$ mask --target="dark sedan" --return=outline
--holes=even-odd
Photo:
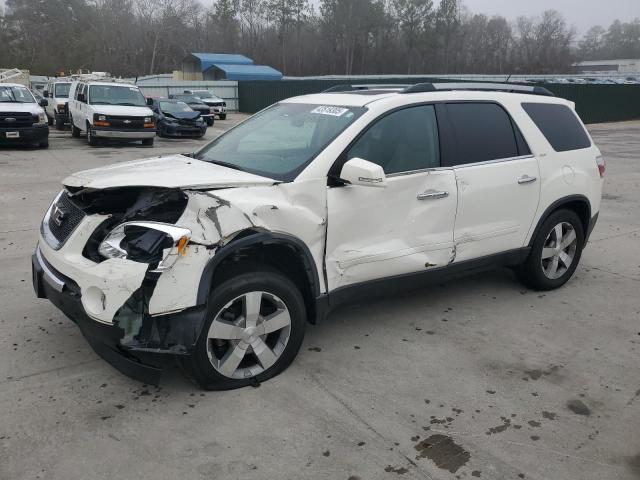
[[[206,122],[208,126],[212,126],[214,123],[214,119],[215,115],[211,107],[205,104],[202,99],[194,95],[186,94],[171,94],[168,98],[181,101],[187,104],[194,110],[198,111]]]
[[[194,136],[200,138],[206,133],[207,125],[199,112],[194,110],[188,105],[181,101],[170,99],[154,99],[150,106],[154,113],[156,121],[158,135],[161,137],[178,136]]]

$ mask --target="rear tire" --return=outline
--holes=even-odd
[[[56,117],[55,122],[55,128],[60,131],[64,130],[64,127],[65,123],[63,119],[58,117]]]
[[[52,126],[54,122],[53,118],[52,118],[47,115],[46,114],[47,120],[47,122],[49,126]]]
[[[527,286],[533,289],[545,291],[559,288],[569,280],[575,271],[579,262],[584,245],[584,231],[582,223],[576,213],[570,210],[560,210],[551,214],[544,222],[540,228],[534,241],[528,258],[516,271],[519,279]]]
[[[286,277],[275,271],[266,268],[237,275],[214,287],[208,302],[207,316],[192,356],[182,358],[182,364],[200,386],[207,390],[228,390],[258,384],[284,371],[294,360],[303,341],[307,319],[304,301],[299,289]],[[269,333],[260,333],[267,329]]]

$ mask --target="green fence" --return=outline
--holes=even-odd
[[[585,123],[595,123],[621,121],[640,119],[640,85],[588,85],[566,84],[545,84],[544,86],[558,96],[575,102],[577,111]],[[296,96],[321,92],[333,86],[352,83],[381,84],[400,84],[445,81],[461,82],[461,80],[436,79],[427,77],[423,79],[413,77],[409,80],[405,77],[364,80],[294,80],[272,81],[247,81],[239,82],[238,93],[240,111],[246,113],[254,113],[272,104],[284,99]]]

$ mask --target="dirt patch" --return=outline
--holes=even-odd
[[[436,466],[451,473],[455,473],[470,460],[470,453],[462,447],[454,442],[450,437],[440,434],[434,434],[418,443],[414,447],[418,454],[416,459],[427,458],[433,461]]]
[[[589,416],[591,413],[590,409],[580,400],[572,400],[567,403],[567,408],[574,413],[578,415]]]

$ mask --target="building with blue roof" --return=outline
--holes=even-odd
[[[255,65],[252,59],[242,55],[236,54],[196,53],[191,53],[182,61],[182,72],[184,80],[231,80],[235,81],[246,80],[279,80],[283,77],[282,73],[268,66],[259,65]]]

